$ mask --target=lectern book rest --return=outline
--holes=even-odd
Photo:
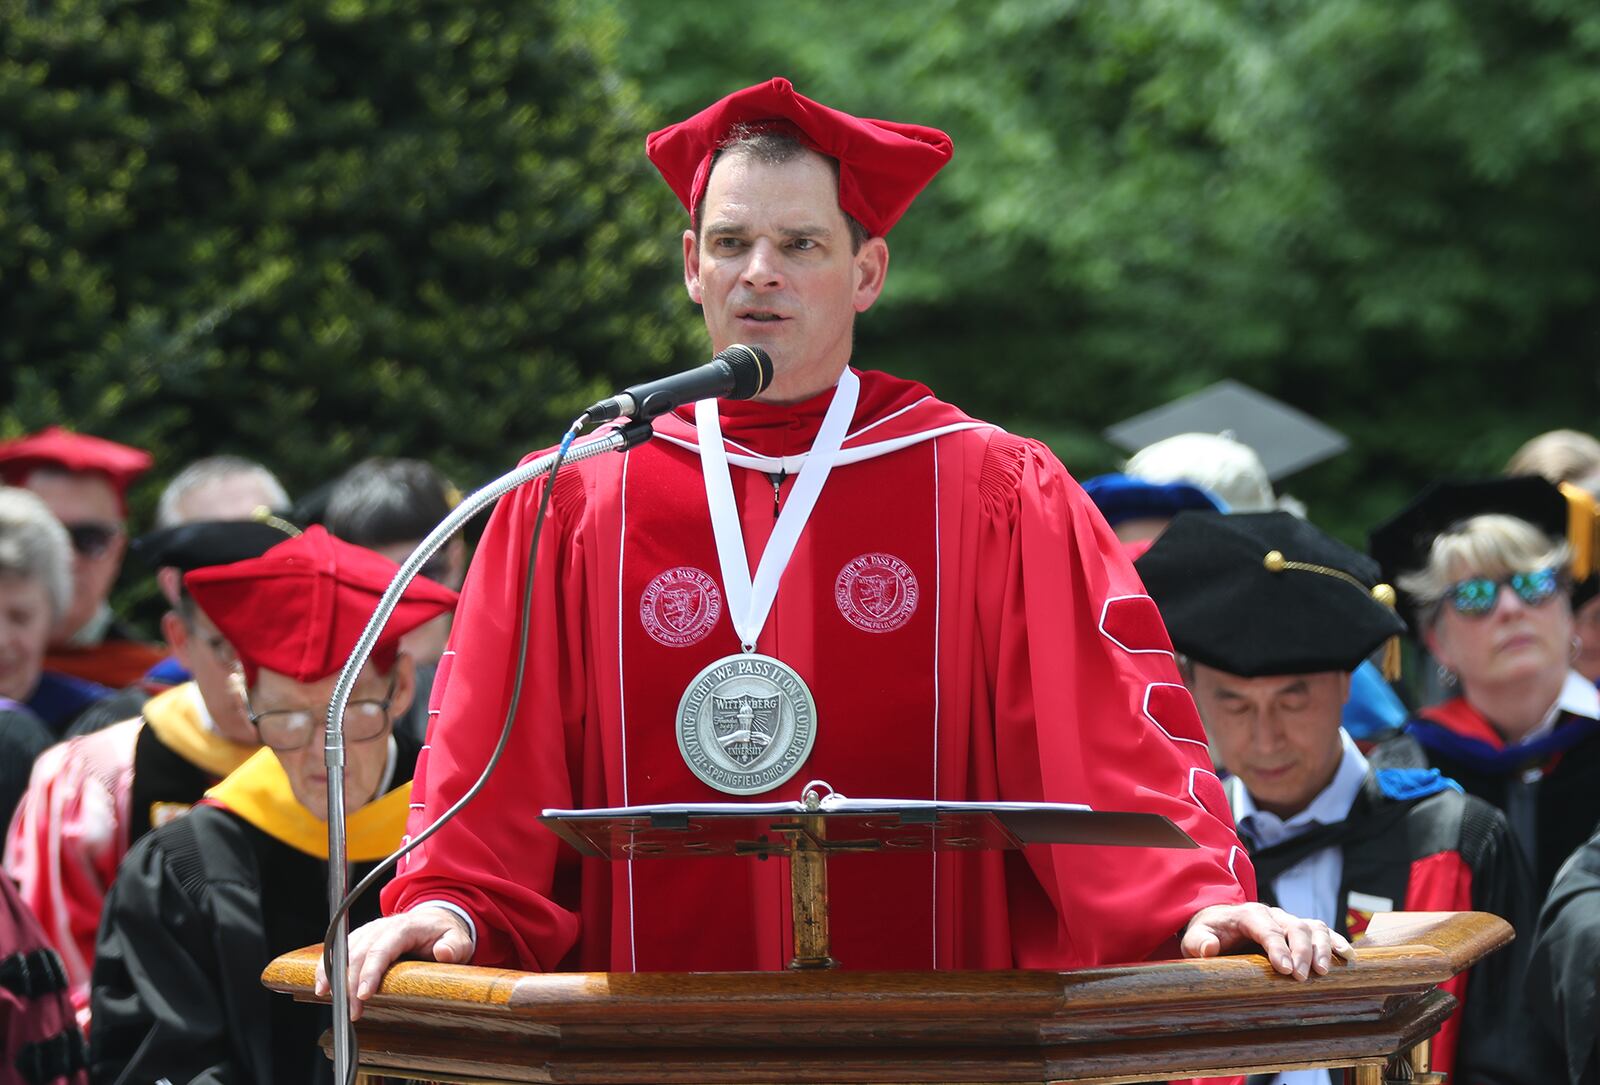
[[[1150,814],[1095,811],[1084,805],[1054,803],[980,802],[848,798],[813,782],[800,802],[664,804],[580,810],[545,809],[540,820],[584,855],[614,859],[687,858],[698,856],[792,854],[797,847],[829,852],[1017,849],[1031,844],[1087,844],[1192,849],[1196,844],[1166,817]]]

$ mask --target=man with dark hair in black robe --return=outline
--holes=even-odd
[[[1258,875],[1262,900],[1300,915],[1319,918],[1356,941],[1376,912],[1485,910],[1521,928],[1533,922],[1527,867],[1500,813],[1431,769],[1374,769],[1339,725],[1352,671],[1378,647],[1404,630],[1374,562],[1287,513],[1237,514],[1182,512],[1136,565],[1168,628],[1216,758],[1229,775],[1224,787]],[[1521,1082],[1533,1036],[1517,997],[1522,964],[1516,952],[1501,951],[1443,986],[1462,1003],[1434,1040],[1433,1066],[1463,1084]],[[1284,1085],[1311,1085],[1328,1080],[1326,1070],[1281,1074]]]

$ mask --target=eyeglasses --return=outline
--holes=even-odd
[[[319,712],[303,709],[271,710],[257,713],[246,698],[246,709],[249,720],[257,728],[263,744],[275,750],[287,752],[304,748],[318,730],[324,728],[327,715],[327,705]],[[344,718],[344,737],[351,742],[367,741],[380,737],[388,730],[390,723],[389,712],[395,691],[395,677],[391,676],[388,690],[382,700],[352,700],[347,703]]]
[[[85,558],[96,559],[103,557],[109,550],[113,541],[121,534],[122,526],[112,523],[89,522],[91,523],[64,524],[74,551]]]
[[[1552,599],[1563,587],[1563,578],[1558,568],[1551,567],[1530,572],[1521,572],[1499,579],[1480,577],[1464,579],[1449,586],[1446,590],[1445,599],[1457,613],[1469,617],[1479,617],[1487,615],[1495,608],[1501,586],[1508,586],[1527,606],[1540,606]]]

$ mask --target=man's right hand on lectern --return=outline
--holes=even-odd
[[[423,905],[401,914],[381,918],[359,927],[349,934],[349,966],[346,978],[352,1022],[360,1017],[366,1000],[377,991],[387,970],[397,960],[406,956],[446,963],[465,963],[473,953],[472,937],[461,917],[443,908]],[[330,989],[323,962],[319,960],[315,980],[315,991],[320,996],[329,995]]]

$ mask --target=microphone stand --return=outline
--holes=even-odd
[[[330,922],[338,911],[347,891],[349,877],[344,793],[345,753],[343,727],[345,711],[356,681],[407,586],[433,555],[475,515],[513,490],[549,472],[559,462],[574,463],[614,451],[626,451],[654,436],[650,421],[635,421],[577,444],[571,443],[586,416],[575,423],[562,443],[562,449],[519,466],[470,495],[421,541],[395,574],[341,672],[328,707],[325,736],[329,854],[329,904]],[[340,915],[334,932],[329,979],[333,1011],[332,1035],[336,1085],[344,1085],[351,1080],[354,1033],[349,1017],[348,968],[348,915]]]

